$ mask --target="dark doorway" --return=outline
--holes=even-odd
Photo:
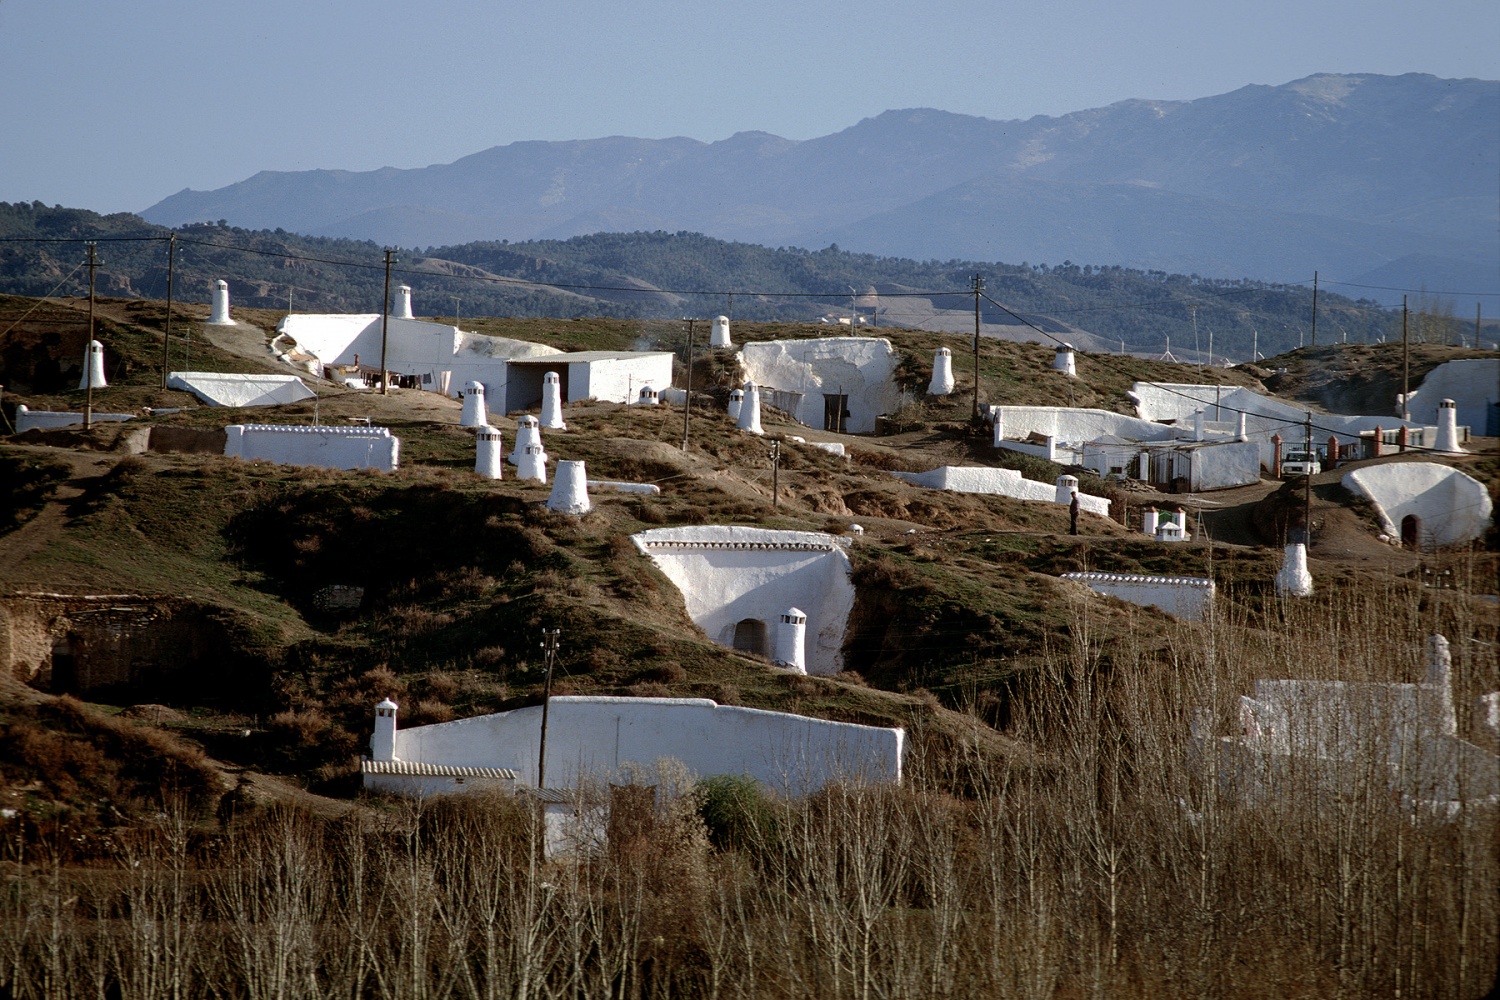
[[[732,648],[758,656],[765,656],[767,647],[767,629],[764,622],[754,619],[744,619],[736,624],[733,639]]]
[[[848,394],[824,394],[825,406],[824,429],[840,433],[845,433],[847,419],[849,415],[847,407]]]
[[[1416,514],[1408,514],[1403,519],[1401,525],[1401,542],[1403,548],[1416,550],[1420,547],[1421,537],[1421,520]]]

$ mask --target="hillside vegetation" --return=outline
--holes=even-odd
[[[735,320],[806,322],[849,315],[853,285],[860,314],[882,326],[917,325],[924,329],[972,330],[971,278],[978,273],[986,284],[980,312],[987,331],[1046,342],[1073,338],[1086,347],[1163,355],[1169,342],[1178,358],[1249,357],[1253,347],[1268,357],[1311,340],[1312,289],[1073,263],[1011,264],[957,260],[923,261],[849,253],[833,247],[815,251],[727,242],[696,234],[655,232],[584,236],[563,241],[491,242],[399,251],[394,279],[413,285],[417,311],[447,319],[502,315],[522,317],[608,317],[659,320],[730,313]],[[181,227],[174,293],[180,302],[207,303],[214,280],[226,279],[235,304],[277,311],[379,312],[384,277],[383,256],[376,244],[202,224]],[[103,217],[87,211],[21,204],[0,206],[0,292],[25,295],[76,294],[87,290],[81,243],[29,241],[101,239],[98,287],[101,294],[162,299],[166,294],[168,230],[124,214]],[[1400,314],[1366,299],[1352,300],[1324,288],[1319,295],[1319,340],[1369,343],[1400,338]],[[1439,296],[1412,304],[1428,316],[1421,337],[1454,344],[1474,337],[1473,323],[1454,318]],[[1491,318],[1481,339],[1500,340],[1500,329]]]
[[[1412,681],[1422,676],[1415,649],[1434,630],[1453,640],[1456,704],[1500,686],[1497,545],[1422,557],[1382,545],[1331,474],[1314,491],[1316,595],[1299,603],[1273,593],[1281,536],[1165,545],[1094,515],[1071,537],[1065,506],[919,490],[887,472],[1008,461],[1049,482],[1059,466],[994,452],[972,413],[965,337],[890,330],[910,398],[885,437],[838,437],[765,413],[767,435],[844,441],[849,460],[786,441],[774,499],[768,441],[737,432],[723,410],[733,356],[699,347],[686,447],[681,407],[575,403],[545,440],[552,458],[586,461],[591,478],[656,483],[661,497],[600,493],[582,519],[548,512],[545,485],[478,478],[457,402],[419,391],[357,392],[317,382],[318,400],[252,411],[207,408],[159,387],[164,304],[116,297],[100,304],[112,385],[95,393],[100,410],[187,406],[147,419],[7,437],[0,451],[0,798],[4,871],[15,890],[0,895],[0,991],[15,996],[170,995],[337,992],[342,995],[733,996],[1369,995],[1480,996],[1500,941],[1493,813],[1465,812],[1455,824],[1410,814],[1372,779],[1326,809],[1313,798],[1249,809],[1224,793],[1188,734],[1201,707],[1227,732],[1255,677]],[[554,693],[683,696],[907,729],[907,780],[898,788],[835,787],[800,801],[680,774],[664,761],[635,777],[662,790],[656,824],[583,864],[542,864],[531,818],[514,802],[396,804],[359,795],[357,766],[377,699],[397,698],[405,727],[538,703],[543,680],[541,629],[563,630]],[[850,535],[856,597],[839,676],[801,677],[710,642],[689,620],[677,589],[628,540],[650,526],[738,523]],[[146,426],[187,432],[247,421],[388,425],[402,440],[402,468],[391,474],[312,469],[140,449]],[[1052,371],[1049,347],[986,339],[980,343],[980,402],[1095,405],[1125,411],[1135,378],[1256,384],[1255,374],[1081,353],[1076,381]],[[5,405],[78,406],[79,301],[0,298],[3,371]],[[1223,595],[1215,617],[1200,625],[1099,596],[1056,577],[1073,569],[1212,577]],[[160,644],[106,658],[115,673],[70,677],[44,623],[47,615],[156,615]],[[571,348],[682,346],[682,323],[626,319],[488,318],[480,330]],[[194,368],[271,370],[264,343],[279,314],[246,309],[236,331],[207,328],[192,305],[173,315],[173,336],[190,329]],[[1213,498],[1156,497],[1085,479],[1125,520],[1145,502],[1197,501],[1211,524]],[[947,400],[922,397],[936,345],[954,349],[960,390]],[[821,333],[819,324],[736,323],[740,341]],[[1459,462],[1500,490],[1500,461],[1481,453]],[[1333,361],[1299,355],[1285,360],[1289,378]],[[1248,524],[1271,483],[1236,514]]]

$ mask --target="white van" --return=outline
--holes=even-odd
[[[1318,455],[1314,452],[1300,450],[1286,452],[1283,458],[1281,469],[1282,477],[1294,476],[1315,475],[1321,472],[1321,465]]]

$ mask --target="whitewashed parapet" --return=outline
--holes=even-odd
[[[1026,479],[1017,470],[982,467],[965,467],[943,466],[923,473],[890,472],[891,475],[918,486],[957,492],[1006,496],[1014,499],[1069,503],[1070,497],[1059,501],[1057,485]],[[1109,517],[1110,499],[1079,493],[1080,509],[1103,517]]]
[[[383,427],[336,427],[320,425],[267,425],[245,424],[226,426],[225,456],[247,460],[264,460],[280,464],[305,465],[342,469],[372,468],[391,472],[398,467],[400,440]]]
[[[1216,592],[1215,582],[1207,578],[1158,576],[1099,572],[1076,572],[1061,575],[1063,579],[1082,583],[1096,592],[1143,606],[1155,607],[1168,613],[1189,620],[1201,620],[1206,614]]]
[[[652,484],[610,481],[587,480],[587,487],[590,492],[603,491],[642,495],[660,495],[661,491],[659,486]]]
[[[779,790],[805,794],[835,780],[900,782],[904,741],[904,730],[830,721],[772,711],[720,705],[709,699],[590,696],[554,696],[550,702],[546,771],[550,782],[569,783],[583,777],[608,778],[629,761],[648,765],[665,756],[680,760],[697,775],[744,774]],[[536,781],[541,705],[503,712],[391,732],[393,757],[428,768],[437,765],[515,769],[524,781]]]
[[[53,429],[84,424],[84,416],[82,412],[59,411],[44,411],[30,410],[26,405],[22,404],[16,407],[16,429],[18,434],[33,429]],[[136,414],[106,413],[94,412],[91,419],[96,422],[119,422],[133,419]]]
[[[846,540],[830,538],[830,543],[777,541],[771,542],[688,540],[640,540],[637,535],[637,544],[645,552],[656,550],[728,549],[737,550],[833,551],[848,544]]]
[[[729,525],[705,525],[652,529],[632,535],[632,541],[673,583],[682,594],[687,614],[712,642],[770,657],[770,642],[787,607],[798,607],[806,615],[806,667],[810,674],[835,674],[843,668],[843,639],[855,597],[848,554],[850,539],[816,532],[784,531]]]

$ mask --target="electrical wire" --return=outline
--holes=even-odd
[[[1118,372],[1136,381],[1172,395],[1178,396],[1191,402],[1212,405],[1221,410],[1227,410],[1231,413],[1265,419],[1278,419],[1262,413],[1246,410],[1214,400],[1202,399],[1174,388],[1173,384],[1137,379],[1135,374],[1124,370],[1107,361],[1113,355],[1089,355],[1095,363],[1114,368]],[[1061,339],[1033,324],[987,294],[980,292],[981,297],[1026,326],[1061,346],[1071,346]],[[1347,438],[1348,432],[1306,421],[1282,420],[1289,425],[1311,426],[1311,430],[1336,436],[1342,432]],[[1433,447],[1409,445],[1405,446],[1407,452],[1446,454]],[[1204,388],[1217,388],[1206,384]],[[1311,411],[1306,411],[1310,419]]]

